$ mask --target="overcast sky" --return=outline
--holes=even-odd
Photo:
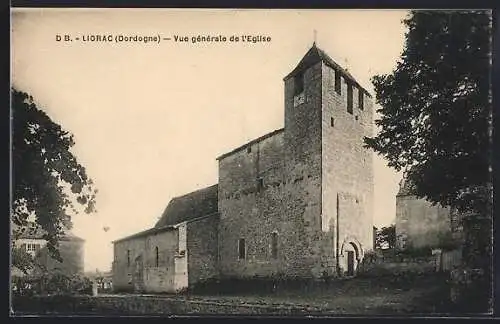
[[[402,50],[405,30],[401,22],[407,11],[387,10],[228,10],[64,9],[33,9],[14,12],[12,18],[12,81],[14,86],[31,94],[42,109],[56,122],[75,135],[76,144],[73,151],[93,179],[98,190],[97,214],[74,216],[74,233],[86,239],[85,270],[109,270],[112,262],[112,240],[149,228],[154,224],[171,198],[216,183],[218,175],[216,157],[252,139],[284,126],[283,79],[296,65],[313,43],[313,30],[317,30],[317,44],[342,66],[347,67],[363,86],[373,93],[370,77],[376,74],[392,72]],[[91,34],[158,35],[162,37],[208,35],[260,35],[272,37],[270,43],[177,43],[170,41],[155,43],[112,43],[56,42],[57,34],[68,34],[75,38]],[[383,160],[375,158],[375,226],[391,224],[395,217],[395,197],[400,176],[386,166]]]

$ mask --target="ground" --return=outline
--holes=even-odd
[[[375,278],[371,277],[361,277],[305,286],[304,285],[277,287],[274,293],[254,291],[243,294],[229,293],[214,295],[204,295],[200,294],[188,295],[187,298],[219,301],[223,302],[267,305],[288,306],[301,308],[324,314],[371,314],[424,313],[447,312],[445,301],[449,290],[445,277],[441,275],[431,275],[420,276],[415,274],[402,277],[396,276],[388,276]]]
[[[43,305],[38,302],[36,308],[40,311],[53,313],[112,314],[175,314],[179,315],[188,314],[266,314],[297,315],[303,314],[322,315],[387,315],[444,314],[452,311],[447,302],[449,295],[449,287],[445,276],[437,274],[415,275],[408,276],[388,276],[375,278],[361,277],[313,285],[281,285],[270,291],[263,285],[252,285],[260,289],[252,289],[239,293],[226,292],[215,294],[208,288],[203,291],[193,292],[180,295],[147,295],[125,294],[105,295],[76,302],[67,302],[69,306],[63,307],[61,301]],[[14,309],[26,314],[37,311],[25,303],[16,307],[14,302]]]

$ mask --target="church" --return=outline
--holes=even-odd
[[[172,199],[153,228],[114,241],[113,282],[115,290],[146,292],[177,292],[213,278],[288,278],[317,279],[325,277],[355,276],[358,266],[367,252],[373,249],[373,153],[364,147],[363,137],[373,135],[373,103],[370,95],[351,74],[336,63],[314,43],[297,65],[284,79],[284,127],[270,132],[218,157],[218,183],[213,185]]]

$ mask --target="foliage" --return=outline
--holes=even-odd
[[[380,228],[382,229],[376,229],[375,247],[376,249],[380,249],[385,247],[390,249],[394,249],[396,246],[396,231],[395,226],[393,223],[392,225]]]
[[[391,74],[374,76],[372,80],[375,90],[377,103],[383,107],[377,111],[382,115],[375,123],[381,130],[374,138],[365,138],[365,144],[386,158],[389,166],[398,170],[407,170],[409,179],[414,185],[415,194],[432,202],[454,207],[460,210],[474,210],[484,215],[490,213],[492,197],[491,163],[491,104],[490,85],[491,17],[488,11],[413,11],[403,23],[408,27],[405,47],[397,66]]]
[[[44,112],[38,108],[31,96],[23,92],[12,88],[11,97],[13,118],[12,127],[13,134],[12,139],[12,212],[11,219],[14,226],[14,238],[27,230],[42,230],[47,241],[47,246],[53,257],[57,260],[61,259],[57,248],[59,239],[66,229],[70,229],[72,225],[69,210],[77,214],[80,210],[76,207],[81,206],[85,213],[95,212],[95,199],[97,191],[93,187],[93,183],[87,175],[85,168],[79,163],[71,151],[75,143],[73,137],[69,132],[64,130]],[[32,215],[36,216],[34,221],[29,220]]]
[[[39,276],[28,276],[16,278],[13,281],[15,288],[13,292],[18,295],[76,295],[83,294],[88,295],[92,294],[92,282],[89,278],[81,276],[77,274],[69,276],[59,272],[45,272]]]
[[[13,244],[11,246],[11,254],[12,264],[16,266],[16,268],[23,272],[25,274],[26,274],[31,270],[34,268],[34,260],[32,256],[24,249],[20,247],[18,247]]]
[[[429,247],[415,247],[411,245],[407,245],[404,249],[395,250],[394,255],[397,258],[403,259],[406,258],[411,258],[415,259],[420,258],[426,258],[431,256],[432,254],[432,249]]]

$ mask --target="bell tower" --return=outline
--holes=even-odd
[[[356,80],[351,74],[337,64],[314,43],[295,68],[284,78],[285,98],[285,200],[285,220],[298,228],[295,239],[297,243],[295,250],[300,251],[301,262],[314,277],[320,276],[325,272],[332,274],[340,274],[348,269],[351,273],[362,260],[364,252],[373,248],[373,168],[372,153],[364,147],[364,137],[373,135],[372,104],[370,95]],[[348,246],[353,248],[347,251]]]
[[[320,229],[321,211],[321,173],[322,107],[323,86],[322,75],[323,65],[320,51],[314,43],[299,63],[284,79],[285,124],[284,129],[284,171],[284,222],[288,229],[284,231],[287,241],[291,247],[286,256],[287,262],[297,275],[318,277],[321,275],[318,265],[321,252],[317,248],[317,237]]]

